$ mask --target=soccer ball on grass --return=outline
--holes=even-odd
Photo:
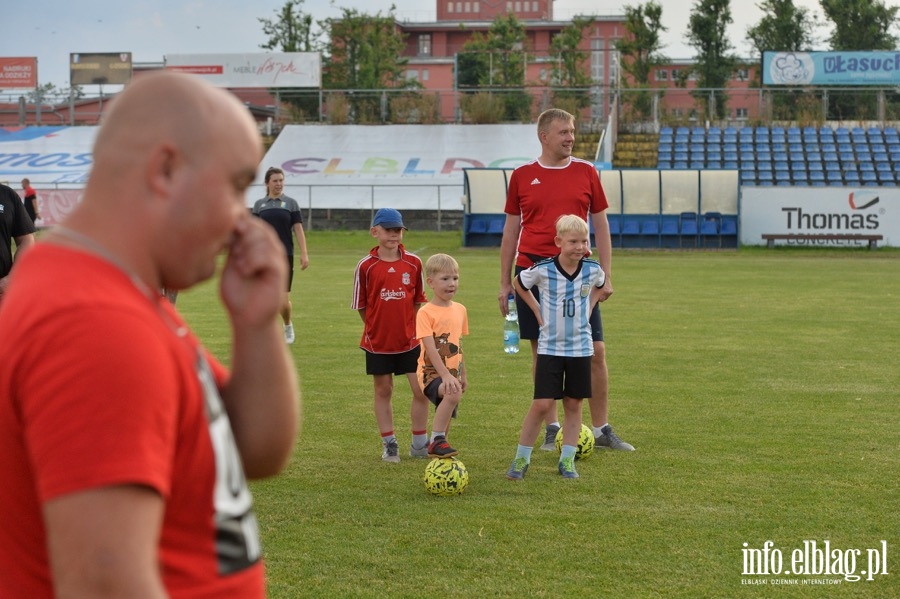
[[[434,495],[443,496],[459,495],[467,488],[469,477],[465,464],[454,458],[433,458],[426,467],[423,479],[426,491]]]
[[[595,443],[595,439],[593,435],[593,431],[583,423],[579,435],[577,449],[575,459],[585,459],[591,455],[594,449]],[[563,445],[563,431],[561,427],[556,436],[555,441],[557,452],[560,453]]]

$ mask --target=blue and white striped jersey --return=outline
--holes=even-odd
[[[540,308],[543,325],[540,330],[537,350],[538,354],[571,357],[593,356],[593,344],[590,317],[591,310],[590,297],[592,288],[602,279],[602,270],[598,262],[588,258],[582,259],[574,274],[570,275],[563,270],[558,261],[558,257],[545,259],[518,274],[520,284],[526,289],[537,287],[540,297]]]

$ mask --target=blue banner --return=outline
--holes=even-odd
[[[900,85],[900,52],[891,51],[781,52],[765,51],[762,57],[762,81],[764,85],[815,85],[828,86],[839,85],[862,86],[893,86]]]

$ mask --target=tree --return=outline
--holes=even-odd
[[[585,30],[592,25],[594,21],[593,17],[575,16],[570,24],[562,29],[551,41],[549,53],[554,62],[552,73],[553,86],[563,88],[554,93],[554,105],[561,107],[569,104],[578,109],[588,107],[591,101],[589,92],[584,91],[593,83],[585,66],[589,58],[589,54],[579,49]]]
[[[286,52],[316,52],[320,50],[320,41],[321,31],[314,31],[312,16],[301,11],[304,0],[287,0],[281,9],[276,12],[277,18],[273,19],[257,18],[263,27],[263,31],[268,37],[268,41],[260,46],[262,49]],[[318,90],[300,89],[285,89],[278,92],[279,97],[283,91],[287,102],[303,115],[319,117],[320,101]]]
[[[31,104],[40,105],[45,103],[54,104],[59,104],[67,102],[71,100],[77,100],[84,97],[84,92],[81,86],[74,86],[70,88],[57,88],[53,83],[46,83],[27,93],[26,97],[26,101]]]
[[[655,67],[668,61],[661,53],[662,46],[661,33],[668,29],[662,25],[662,6],[651,0],[645,4],[625,5],[625,28],[627,35],[616,42],[616,48],[620,54],[621,69],[631,77],[630,84],[637,88],[650,88],[650,75]],[[628,102],[638,119],[645,120],[651,115],[651,98],[648,91],[639,91]]]
[[[511,13],[496,16],[486,35],[476,32],[463,46],[457,57],[457,83],[458,87],[487,87],[492,89],[501,88],[505,110],[502,119],[516,121],[530,121],[531,98],[525,91],[526,33],[525,26]]]
[[[730,0],[697,0],[690,14],[687,37],[689,44],[697,50],[696,62],[691,70],[697,77],[697,85],[698,91],[693,94],[706,107],[705,113],[713,118],[724,118],[727,101],[725,94],[720,93],[710,97],[710,90],[716,88],[725,88],[732,75],[737,64],[737,57],[732,53],[733,47],[728,38],[727,28],[733,21],[730,8]]]
[[[313,30],[313,19],[311,15],[302,12],[301,8],[305,0],[287,0],[280,11],[276,11],[277,19],[258,19],[263,26],[263,31],[268,37],[268,41],[259,47],[269,50],[279,50],[285,52],[314,52],[319,50],[319,39],[321,32]]]
[[[347,90],[382,90],[386,88],[397,88],[406,89],[418,87],[417,82],[407,80],[405,76],[406,59],[401,58],[406,45],[404,35],[395,27],[394,5],[385,16],[380,11],[374,15],[361,13],[355,9],[342,8],[343,13],[340,18],[326,20],[325,24],[330,38],[330,54],[325,60],[323,81],[325,88]],[[381,93],[367,94],[352,91],[347,99],[350,105],[351,116],[358,122],[384,121],[387,117],[387,96]]]
[[[828,40],[833,51],[862,51],[895,50],[899,39],[889,31],[897,24],[897,16],[900,6],[887,7],[882,0],[819,0],[826,18],[834,23],[834,28]],[[843,93],[829,93],[828,117],[835,119],[873,119],[878,117],[878,91],[848,91]]]
[[[757,56],[761,56],[763,51],[809,51],[816,42],[813,33],[817,25],[815,17],[810,14],[809,9],[795,6],[794,0],[764,0],[756,6],[765,14],[755,25],[748,28],[746,34]]]
[[[834,23],[834,29],[829,39],[832,50],[841,51],[853,51],[896,50],[899,39],[889,31],[897,24],[897,14],[900,10],[899,6],[887,7],[882,0],[820,0],[820,4],[826,17]]]
[[[747,29],[747,38],[753,47],[757,57],[761,57],[764,51],[809,51],[815,43],[814,31],[817,26],[816,20],[805,7],[797,7],[792,0],[764,0],[757,7],[765,14],[760,21]],[[773,118],[780,120],[802,120],[806,118],[821,118],[820,99],[815,93],[803,88],[786,88],[767,94],[771,101]],[[754,83],[757,87],[762,84],[757,70],[757,77]]]

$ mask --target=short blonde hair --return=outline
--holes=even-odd
[[[576,233],[584,235],[589,235],[589,227],[587,222],[582,218],[576,215],[569,214],[561,216],[556,220],[556,226],[557,236],[561,237],[567,233]]]
[[[429,257],[425,264],[425,269],[426,277],[432,277],[438,273],[444,272],[453,273],[459,273],[459,267],[457,261],[451,256],[447,254],[439,253]]]
[[[552,122],[556,120],[560,120],[569,123],[575,123],[575,117],[571,114],[564,110],[556,108],[550,108],[541,113],[538,118],[537,125],[538,134],[547,130]]]

